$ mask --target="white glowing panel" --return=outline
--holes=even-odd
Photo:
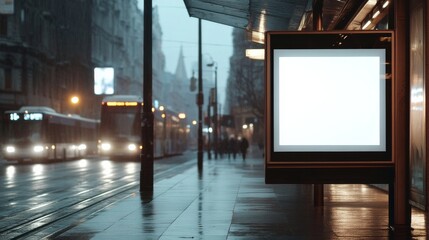
[[[281,49],[274,52],[274,152],[336,152],[359,151],[366,152],[386,150],[386,136],[385,65],[385,49]]]
[[[94,94],[99,95],[110,94],[114,94],[114,68],[110,67],[100,68],[101,67],[98,67],[94,68]]]

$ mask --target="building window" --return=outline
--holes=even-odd
[[[1,15],[0,13],[0,36],[6,36],[7,34],[7,16],[5,15]]]
[[[18,75],[17,70],[13,70],[15,69],[8,67],[4,67],[6,68],[0,69],[0,90],[7,91],[21,91],[21,80],[17,77]]]
[[[11,68],[2,68],[4,69],[0,69],[0,89],[3,90],[12,90],[12,73]]]
[[[0,69],[0,90],[5,90],[5,81],[4,70],[2,69]]]
[[[5,90],[12,90],[12,72],[10,68],[6,68],[7,69],[4,69],[5,85]]]

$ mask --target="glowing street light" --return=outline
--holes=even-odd
[[[179,119],[185,119],[186,118],[186,114],[184,113],[179,113],[178,115]]]
[[[80,99],[79,98],[78,96],[72,96],[70,100],[72,104],[76,105],[77,104],[78,104]]]

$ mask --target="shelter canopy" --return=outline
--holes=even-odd
[[[190,16],[193,17],[234,27],[245,29],[250,32],[255,32],[263,34],[265,31],[278,30],[287,30],[291,31],[300,30],[312,30],[312,14],[313,4],[322,4],[322,15],[323,29],[327,30],[344,29],[352,23],[357,14],[364,6],[367,1],[355,0],[313,0],[283,0],[184,0],[185,5]]]

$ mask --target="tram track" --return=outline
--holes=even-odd
[[[4,216],[0,217],[0,232],[3,230],[5,223],[3,223],[5,219],[10,218],[10,214],[17,218],[20,219],[28,215],[29,214],[33,214],[37,215],[37,210],[40,209],[49,208],[63,207],[63,205],[67,205],[67,202],[72,201],[80,198],[86,194],[91,194],[91,192],[94,192],[94,189],[87,189],[82,191],[81,191],[70,194],[52,201],[45,202],[36,206],[23,210],[19,210],[15,212],[9,213],[9,216]],[[47,195],[52,194],[58,191],[57,189],[50,191],[46,191],[41,195]],[[126,176],[121,178],[114,179],[114,180],[120,184],[117,185],[121,185],[120,181],[124,181],[122,178],[127,178]],[[29,198],[30,202],[41,196],[37,195]],[[104,188],[111,183],[105,183],[97,188]],[[21,201],[17,201],[22,203],[22,198]],[[93,196],[98,195],[97,193]],[[61,206],[54,206],[59,205]]]
[[[139,191],[139,181],[135,180],[126,182],[127,175],[115,180],[120,184],[108,190],[102,191],[92,195],[76,197],[76,200],[63,205],[64,199],[60,199],[51,202],[45,203],[47,205],[40,207],[47,209],[29,217],[30,210],[20,212],[2,219],[3,224],[0,224],[0,239],[32,239],[35,237],[38,239],[51,239],[60,234],[75,226],[86,219],[110,205],[123,199],[129,197]],[[175,172],[187,170],[196,163],[188,161],[172,166],[167,169],[155,173],[154,177],[159,181],[169,177]],[[74,199],[72,195],[66,200]]]

